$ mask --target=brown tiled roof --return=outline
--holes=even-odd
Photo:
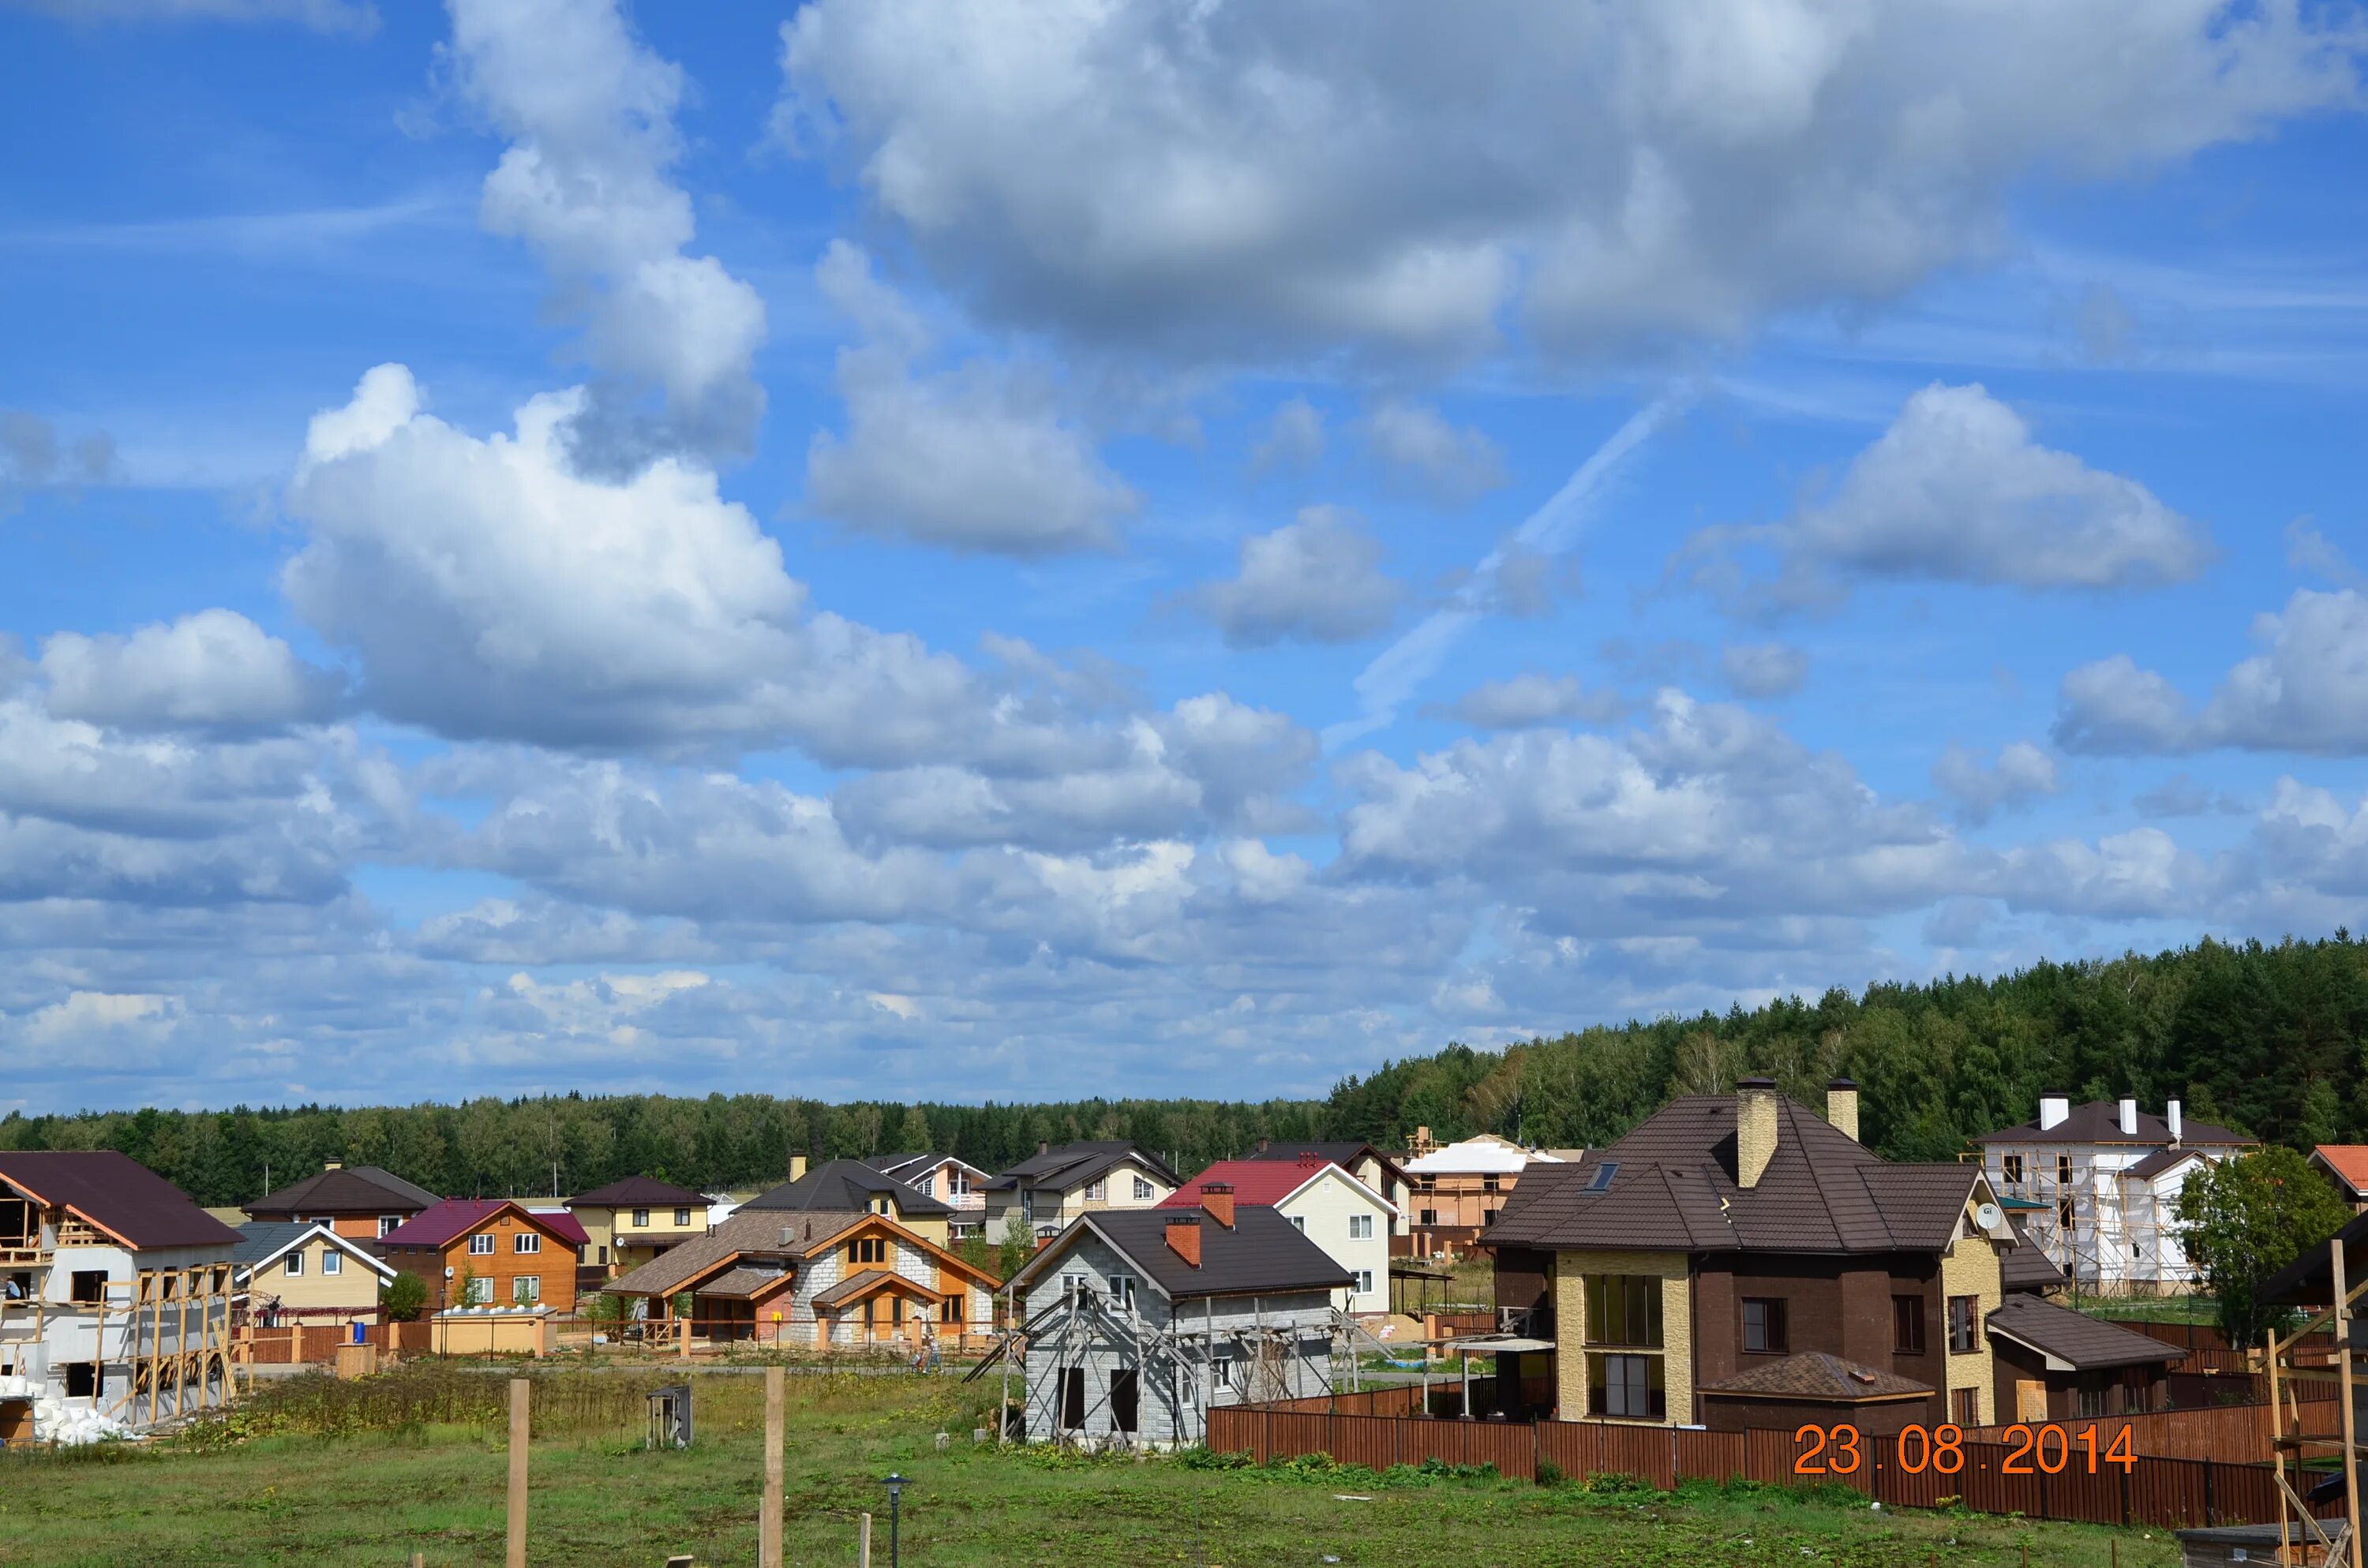
[[[2027,1235],[2021,1225],[2015,1224],[2017,1243],[2001,1259],[2002,1288],[2009,1291],[2036,1292],[2068,1284],[2068,1278]]]
[[[1841,1403],[1925,1396],[1934,1392],[1930,1385],[1885,1370],[1869,1368],[1827,1353],[1812,1352],[1759,1364],[1720,1381],[1702,1385],[1700,1392],[1713,1395],[1740,1395]]]
[[[567,1207],[651,1208],[705,1207],[708,1201],[704,1195],[654,1178],[633,1175],[567,1199]]]
[[[300,1179],[241,1207],[253,1218],[347,1213],[383,1214],[416,1213],[439,1203],[438,1196],[380,1167],[370,1165],[341,1165]]]
[[[113,1151],[0,1151],[0,1176],[44,1206],[63,1207],[135,1248],[215,1247],[227,1259],[240,1243],[240,1233],[206,1212],[178,1188],[128,1156]]]
[[[632,1296],[670,1297],[694,1280],[739,1256],[803,1258],[840,1232],[870,1216],[857,1212],[820,1212],[748,1211],[744,1209],[704,1235],[680,1244],[649,1263],[630,1271],[603,1287],[607,1292]]]
[[[1902,1165],[1887,1163],[1805,1108],[1779,1096],[1777,1147],[1756,1187],[1747,1191],[1736,1183],[1735,1097],[1702,1096],[1675,1099],[1621,1140],[1576,1165],[1536,1164],[1528,1167],[1486,1238],[1490,1244],[1556,1248],[1839,1253],[1941,1250],[1949,1244],[1979,1171],[1970,1164]],[[1599,1169],[1616,1165],[1607,1187],[1593,1190]]]
[[[748,1299],[763,1293],[768,1290],[788,1283],[791,1277],[787,1271],[748,1267],[735,1267],[698,1287],[697,1294],[732,1299]]]
[[[2183,1146],[2179,1148],[2165,1148],[2157,1150],[2127,1166],[2124,1174],[2141,1180],[2149,1180],[2186,1160],[2203,1158],[2202,1153],[2194,1148]]]
[[[1979,1143],[2068,1142],[2168,1146],[2172,1142],[2166,1119],[2140,1109],[2135,1116],[2134,1134],[2121,1131],[2118,1103],[2097,1099],[2069,1108],[2066,1119],[2043,1131],[2035,1119],[1992,1131],[1974,1140]],[[2184,1145],[2241,1146],[2256,1144],[2258,1140],[2191,1117],[2183,1117],[2180,1142]]]
[[[2028,1346],[2083,1371],[2139,1364],[2173,1362],[2183,1358],[2185,1350],[2133,1330],[2028,1296],[2010,1296],[1987,1315],[1987,1329],[1991,1333]]]
[[[1022,1283],[1055,1266],[1076,1239],[1093,1230],[1133,1263],[1170,1301],[1206,1296],[1330,1290],[1352,1283],[1348,1271],[1273,1208],[1237,1207],[1231,1228],[1204,1216],[1201,1224],[1201,1266],[1190,1266],[1167,1244],[1167,1226],[1178,1213],[1171,1209],[1092,1210],[1069,1225],[1056,1241],[1040,1250],[1014,1280]]]

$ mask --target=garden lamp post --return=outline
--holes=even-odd
[[[902,1490],[911,1483],[900,1473],[893,1472],[885,1481],[891,1506],[891,1568],[899,1568],[900,1502]]]

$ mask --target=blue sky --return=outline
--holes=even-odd
[[[2357,924],[2368,874],[2368,553],[2357,456],[2368,383],[2368,196],[2358,9],[2161,0],[1877,8],[1808,1],[1459,7],[819,0],[802,8],[288,0],[6,4],[0,230],[0,1108],[437,1098],[582,1087],[952,1097],[1316,1092],[1391,1055],[1872,981]]]

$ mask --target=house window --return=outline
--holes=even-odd
[[[609,1249],[607,1245],[603,1244],[597,1247],[598,1263],[605,1266],[609,1261]]]
[[[1358,1294],[1369,1294],[1373,1290],[1372,1273],[1370,1269],[1355,1271],[1353,1290]]]
[[[2024,1157],[2019,1153],[2009,1153],[2002,1156],[2001,1165],[2002,1180],[2009,1185],[2020,1187],[2025,1179]]]
[[[1087,1184],[1085,1190],[1085,1200],[1091,1202],[1105,1201],[1107,1194],[1107,1180],[1095,1180]]]
[[[1743,1322],[1743,1347],[1748,1353],[1783,1354],[1788,1346],[1786,1300],[1780,1298],[1745,1298],[1742,1303]]]
[[[1230,1358],[1217,1357],[1211,1360],[1211,1377],[1212,1386],[1219,1389],[1231,1389],[1233,1385],[1232,1379],[1232,1362]]]
[[[2076,1391],[2076,1415],[2084,1417],[2101,1417],[2107,1414],[2105,1407],[2105,1391],[2100,1383],[2085,1378]]]
[[[1132,1190],[1134,1200],[1139,1203],[1146,1203],[1153,1200],[1156,1190],[1152,1182],[1141,1176],[1133,1176]]]
[[[1064,1273],[1062,1278],[1064,1296],[1077,1297],[1086,1294],[1089,1285],[1089,1277],[1082,1273]]]
[[[691,1222],[691,1210],[688,1208],[677,1208],[673,1212],[673,1223],[677,1228],[687,1228]]]
[[[883,1194],[875,1198],[871,1204],[871,1212],[882,1216],[888,1216],[891,1211],[891,1197]]]
[[[1981,1426],[1979,1391],[1972,1386],[1952,1390],[1952,1412],[1954,1422],[1962,1427],[1977,1427]]]
[[[324,1276],[337,1276],[342,1274],[343,1254],[334,1248],[325,1248],[323,1254],[321,1273]]]
[[[2058,1200],[2057,1214],[2059,1229],[2067,1233],[2074,1231],[2076,1224],[2076,1207],[2074,1199],[2066,1198]]]
[[[1615,1418],[1658,1419],[1667,1414],[1660,1358],[1648,1356],[1588,1354],[1587,1360],[1589,1381],[1588,1406],[1590,1414]]]
[[[1973,1295],[1950,1297],[1947,1307],[1948,1346],[1951,1354],[1973,1353],[1977,1347],[1978,1318],[1978,1299]]]
[[[466,1281],[467,1288],[463,1301],[466,1305],[486,1305],[492,1303],[494,1282],[490,1278],[477,1278]]]
[[[1592,1275],[1585,1277],[1586,1310],[1585,1340],[1591,1345],[1660,1346],[1663,1343],[1662,1279],[1654,1276]]]
[[[1483,1177],[1483,1193],[1496,1194],[1499,1189],[1498,1176],[1487,1176]]]
[[[1895,1354],[1922,1355],[1927,1347],[1925,1302],[1920,1295],[1898,1295],[1894,1297]]]
[[[1022,1191],[1020,1198],[1021,1215],[1023,1221],[1032,1222],[1034,1219],[1034,1195],[1032,1190]]]
[[[379,1216],[378,1221],[378,1235],[382,1238],[399,1227],[403,1221],[400,1216]]]
[[[1419,1210],[1418,1224],[1427,1227],[1435,1227],[1438,1223],[1436,1209],[1426,1208]]]
[[[1353,1241],[1372,1240],[1374,1222],[1373,1216],[1368,1215],[1350,1215],[1349,1221],[1349,1238]]]
[[[935,1198],[937,1184],[937,1176],[934,1172],[921,1177],[917,1182],[913,1184],[919,1192],[925,1196]]]
[[[74,1303],[83,1305],[104,1305],[107,1278],[105,1270],[77,1270],[72,1272],[70,1299]]]
[[[520,1255],[538,1254],[541,1250],[541,1236],[539,1233],[522,1232],[514,1235],[514,1254]]]
[[[283,1261],[284,1273],[290,1278],[301,1278],[304,1273],[302,1254],[301,1250],[289,1253]]]
[[[495,1251],[495,1237],[490,1233],[483,1233],[471,1235],[468,1239],[468,1253],[472,1256],[490,1256]]]
[[[650,1223],[650,1210],[646,1209],[636,1209],[632,1210],[631,1223],[634,1228],[646,1228]]]
[[[2056,1164],[2056,1179],[2059,1186],[2069,1187],[2073,1180],[2073,1163],[2069,1154],[2058,1154]]]
[[[962,1295],[958,1292],[946,1298],[940,1304],[940,1322],[950,1324],[961,1324],[963,1320],[963,1307]]]
[[[68,1363],[65,1368],[65,1395],[69,1398],[98,1398],[104,1392],[103,1377],[99,1365],[95,1362]]]
[[[850,1263],[878,1263],[886,1262],[886,1238],[871,1237],[856,1239],[848,1244],[848,1257]]]
[[[1123,1274],[1115,1274],[1110,1277],[1110,1296],[1113,1303],[1125,1307],[1131,1307],[1134,1304],[1136,1282],[1133,1277]]]
[[[1291,1216],[1290,1222],[1293,1228],[1301,1233],[1304,1235],[1305,1228],[1305,1221],[1304,1216]]]
[[[540,1300],[540,1279],[538,1276],[521,1275],[513,1278],[513,1301],[515,1304],[527,1305],[537,1304]]]
[[[972,1190],[966,1174],[959,1170],[949,1170],[948,1175],[948,1196],[953,1198],[960,1198],[968,1196]]]

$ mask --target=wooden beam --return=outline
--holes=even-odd
[[[514,1378],[510,1382],[508,1445],[507,1568],[528,1568],[528,1491],[530,1431],[530,1381]]]
[[[2341,1394],[2340,1426],[2343,1444],[2342,1456],[2347,1519],[2355,1522],[2360,1518],[2352,1358],[2349,1328],[2350,1314],[2342,1243],[2340,1237],[2329,1241],[2333,1296],[2337,1299],[2334,1315],[2340,1361]],[[2350,1533],[2347,1550],[2351,1568],[2362,1568],[2362,1545],[2356,1527]]]
[[[782,1568],[783,1556],[784,1492],[783,1461],[785,1411],[785,1376],[783,1368],[774,1365],[766,1369],[764,1489],[759,1525],[759,1568]]]

